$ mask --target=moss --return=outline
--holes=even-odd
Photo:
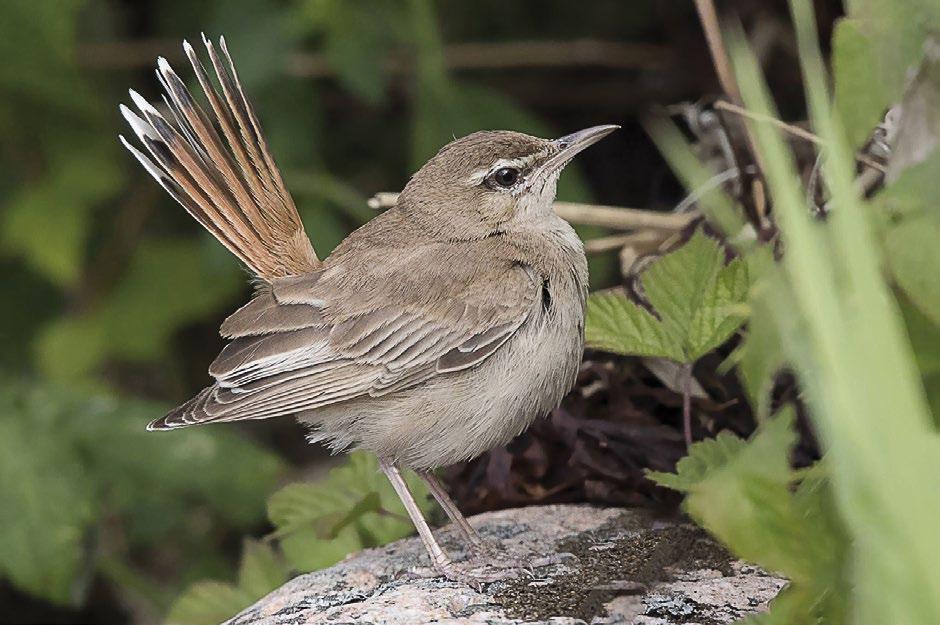
[[[544,580],[518,579],[496,585],[492,588],[496,602],[502,606],[507,616],[523,620],[542,620],[555,616],[567,616],[590,622],[593,617],[605,615],[604,605],[618,595],[643,594],[653,583],[671,580],[673,571],[701,569],[714,569],[731,576],[731,556],[700,529],[689,525],[673,525],[657,528],[654,518],[639,519],[635,513],[614,519],[594,531],[580,535],[559,545],[559,551],[569,553],[577,557],[576,563],[570,565],[571,571]]]

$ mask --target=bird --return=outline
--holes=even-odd
[[[223,36],[215,43],[202,34],[211,74],[189,41],[182,45],[208,106],[199,103],[165,59],[158,58],[156,72],[164,93],[162,112],[134,90],[128,91],[136,111],[121,103],[120,110],[138,140],[137,146],[121,134],[118,138],[160,186],[249,270],[257,286],[251,300],[224,320],[219,331],[228,342],[208,369],[213,383],[185,403],[149,424],[148,430],[169,430],[201,424],[294,416],[309,428],[309,439],[335,451],[365,450],[374,454],[404,506],[429,554],[434,574],[475,585],[503,578],[517,568],[475,532],[433,472],[507,443],[556,406],[574,384],[582,358],[588,273],[583,244],[571,226],[552,211],[559,174],[575,155],[620,127],[602,124],[551,140],[512,131],[478,131],[446,144],[409,178],[395,205],[355,230],[324,259],[317,256],[268,146],[258,118],[243,89]],[[402,476],[402,469],[413,469],[424,481],[468,546],[469,561],[457,562],[441,548]]]

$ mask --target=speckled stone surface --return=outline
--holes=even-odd
[[[558,553],[573,554],[557,564],[535,570],[534,575],[490,584],[481,591],[437,577],[419,577],[414,571],[428,565],[422,545],[416,538],[399,541],[383,548],[363,551],[328,569],[295,578],[228,621],[226,625],[386,624],[403,625],[434,623],[450,625],[540,623],[564,624],[583,623],[653,625],[732,623],[745,615],[764,610],[787,582],[734,559],[698,529],[690,525],[659,520],[642,511],[568,505],[536,507],[482,514],[470,520],[483,537],[498,543],[509,555],[535,557]],[[462,556],[459,543],[449,527],[438,531],[445,549],[457,557]]]

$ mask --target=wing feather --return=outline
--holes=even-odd
[[[263,292],[226,321],[229,331],[239,333],[209,368],[217,383],[176,411],[152,424],[153,429],[165,429],[199,422],[267,418],[308,410],[360,396],[380,396],[417,385],[435,376],[476,366],[497,351],[526,321],[538,305],[540,282],[524,267],[512,267],[504,277],[514,298],[496,303],[473,301],[444,302],[436,308],[422,308],[412,303],[382,307],[339,318],[331,315],[330,301],[339,296],[321,276],[312,276],[307,283],[311,287],[301,300],[321,305],[280,303],[277,281],[270,292]],[[300,319],[279,309],[311,309],[304,318],[309,327],[297,328]],[[248,329],[254,319],[262,319],[268,334],[252,335]],[[299,278],[290,278],[289,288],[298,292]]]
[[[293,201],[287,190],[265,140],[257,118],[243,90],[224,39],[220,39],[220,51],[203,35],[203,41],[221,90],[221,96],[191,45],[185,41],[183,47],[209,104],[208,111],[195,100],[184,83],[163,58],[158,60],[157,76],[166,93],[164,97],[168,113],[166,117],[133,90],[130,94],[139,114],[122,105],[121,111],[148,153],[149,158],[122,138],[122,142],[171,196],[228,249],[258,276],[268,282],[279,277],[310,273],[320,266]]]

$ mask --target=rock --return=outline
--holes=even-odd
[[[511,555],[533,557],[565,552],[575,556],[535,571],[533,576],[492,583],[481,592],[438,577],[419,577],[414,570],[428,566],[422,544],[414,537],[381,548],[365,550],[328,569],[299,576],[228,621],[226,625],[274,625],[379,623],[393,625],[436,623],[451,625],[533,623],[571,624],[578,623],[656,625],[730,623],[746,615],[765,610],[787,581],[736,560],[699,529],[686,523],[661,521],[644,511],[571,505],[522,508],[482,514],[471,519],[479,532]],[[455,558],[463,553],[451,528],[438,531],[443,545]]]

